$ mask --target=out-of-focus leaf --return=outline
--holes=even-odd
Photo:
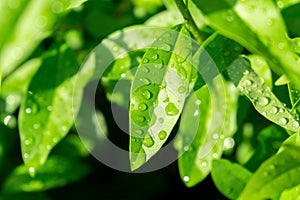
[[[70,0],[55,0],[43,1],[37,0],[23,1],[14,1],[7,0],[1,1],[1,5],[0,9],[4,11],[8,18],[4,17],[1,17],[1,21],[5,21],[8,19],[9,24],[8,29],[3,31],[4,36],[0,39],[4,39],[0,54],[0,71],[2,71],[4,77],[6,76],[22,63],[34,50],[42,40],[46,38],[53,31],[53,27],[61,15],[65,14],[68,7],[71,3]],[[1,26],[5,28],[7,25]],[[11,15],[12,19],[9,18]]]
[[[284,9],[290,6],[292,6],[296,4],[300,3],[300,1],[298,0],[274,0],[274,3],[275,1],[277,5],[280,9]]]
[[[21,103],[21,100],[26,91],[29,84],[32,78],[40,66],[41,64],[41,60],[40,58],[36,58],[28,61],[24,64],[12,74],[4,80],[2,86],[0,96],[6,99],[6,112],[9,113],[13,113]]]
[[[252,175],[249,171],[240,165],[235,163],[231,163],[230,161],[223,159],[219,159],[221,160],[215,160],[213,161],[212,170],[211,174],[214,182],[219,191],[228,198],[231,199],[237,199],[240,194],[243,190]]]
[[[168,10],[160,12],[155,15],[147,20],[145,23],[147,25],[151,26],[155,26],[170,27],[183,22],[183,19],[178,10],[172,9],[173,10]]]
[[[17,167],[8,177],[5,181],[3,185],[3,189],[4,193],[30,192],[39,191],[44,191],[49,189],[63,186],[70,183],[78,180],[86,175],[90,170],[89,166],[84,163],[74,159],[66,157],[56,156],[51,156],[44,165],[39,168],[34,177],[31,177],[28,173],[28,171],[32,172],[33,169],[24,165]]]
[[[64,45],[59,48],[55,47],[44,55],[42,65],[32,79],[19,112],[19,127],[23,160],[26,165],[34,168],[43,164],[52,148],[67,134],[73,123],[73,115],[76,115],[80,105],[82,92],[82,88],[78,87],[74,91],[74,83],[77,71],[79,66],[72,51]]]
[[[289,189],[284,190],[281,194],[280,196],[280,200],[299,200],[300,198],[300,185],[298,185]]]
[[[249,59],[249,60],[251,64],[252,69],[261,77],[264,79],[266,85],[267,85],[271,90],[273,86],[272,77],[271,71],[266,61],[263,57],[256,55],[250,55],[246,57]]]
[[[279,198],[280,194],[286,189],[299,185],[300,181],[300,177],[299,173],[300,167],[300,146],[299,133],[295,133],[295,134],[289,137],[282,145],[277,154],[273,156],[264,162],[262,164],[255,172],[249,181],[238,199],[242,200],[245,199],[272,199]]]
[[[250,51],[255,54],[262,55],[267,61],[272,69],[279,74],[285,73],[290,80],[294,82],[298,89],[300,87],[300,83],[299,79],[300,75],[298,56],[295,51],[287,36],[284,22],[280,13],[280,11],[272,0],[268,0],[262,1],[258,0],[246,1],[232,1],[218,0],[213,3],[209,0],[200,1],[194,0],[193,1],[198,7],[204,13],[210,24],[210,26],[222,34],[238,42],[244,46]]]
[[[273,93],[269,87],[264,84],[264,79],[258,76],[253,70],[250,66],[250,62],[241,57],[237,59],[229,66],[228,71],[229,76],[234,83],[240,91],[242,93],[251,101],[257,111],[269,120],[289,130],[296,132],[300,132],[300,126],[297,120],[289,111],[277,98]]]
[[[180,25],[173,28],[179,32],[169,30],[166,32],[153,43],[153,48],[147,50],[137,71],[131,87],[130,98],[130,157],[131,169],[134,170],[138,168],[150,159],[162,146],[168,137],[179,117],[183,107],[186,97],[193,86],[192,75],[195,70],[188,60],[192,53],[192,42],[188,39],[189,34],[184,25]],[[174,53],[175,49],[179,50],[178,54]]]
[[[236,130],[236,121],[237,99],[238,94],[236,90],[230,90],[235,87],[232,87],[219,77],[216,77],[215,83],[208,87],[204,86],[191,95],[186,103],[184,111],[183,110],[178,136],[175,144],[180,156],[178,161],[181,178],[188,187],[194,186],[205,178],[210,172],[213,160],[219,158],[222,154],[224,147],[224,139],[231,136]],[[220,81],[224,81],[224,85],[220,84]]]
[[[298,28],[296,28],[300,26],[300,21],[299,23],[300,17],[300,12],[299,14],[300,5],[300,1],[297,0],[297,2],[295,2],[295,4],[289,6],[282,10],[282,14],[284,19],[286,23],[286,25],[290,35],[293,37],[300,37],[300,32]]]
[[[280,147],[280,146],[285,139],[287,139],[288,135],[286,131],[280,127],[276,125],[272,125],[262,130],[258,135],[258,142],[259,142],[258,146],[256,146],[254,154],[252,156],[244,166],[251,171],[255,171],[260,165],[260,164],[273,155],[277,152]]]

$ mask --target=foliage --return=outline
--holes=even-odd
[[[0,4],[1,17],[0,25],[0,167],[1,199],[49,199],[52,191],[82,181],[98,168],[91,156],[92,152],[105,151],[101,146],[106,137],[127,151],[128,168],[132,172],[145,171],[156,163],[167,147],[176,152],[178,175],[185,187],[192,188],[211,178],[217,190],[227,199],[298,199],[300,183],[299,174],[300,160],[300,80],[300,48],[299,15],[300,1],[280,0],[189,0],[117,0],[52,0],[48,1],[30,0],[2,0]],[[88,137],[82,138],[80,132]],[[114,111],[115,106],[121,111]]]

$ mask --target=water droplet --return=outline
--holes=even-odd
[[[218,158],[218,154],[217,153],[213,153],[212,157],[213,155],[213,158]]]
[[[33,114],[37,113],[39,109],[37,104],[33,103],[32,104],[31,102],[30,107],[28,107],[25,109],[25,113],[28,114]]]
[[[136,129],[135,134],[140,136],[141,134],[142,136],[143,132],[142,130],[137,130]]]
[[[65,132],[68,130],[67,126],[62,126],[61,129],[64,133]]]
[[[195,117],[199,115],[199,110],[195,110],[195,112],[193,114],[194,118]]]
[[[47,21],[48,21],[46,17],[44,16],[37,16],[35,19],[35,23],[37,27],[42,28],[43,28],[47,25]]]
[[[258,100],[258,102],[257,102],[259,106],[265,106],[269,104],[270,103],[270,99],[266,97],[259,97]]]
[[[140,115],[141,116],[137,116],[136,119],[138,122],[143,122],[147,119],[145,117]]]
[[[11,115],[7,115],[4,119],[3,121],[6,126],[8,126],[9,123],[12,118],[12,116]]]
[[[52,111],[52,106],[50,105],[46,107],[48,108],[47,109],[49,112]]]
[[[299,126],[299,122],[295,121],[291,122],[290,125],[294,128],[298,128]]]
[[[163,123],[164,122],[164,118],[160,118],[158,119],[159,123]]]
[[[219,139],[219,135],[220,134],[217,133],[213,134],[213,139],[215,139],[215,140]]]
[[[225,139],[224,142],[224,148],[223,146],[224,150],[226,150],[230,149],[234,147],[235,143],[234,139],[230,137],[229,137]]]
[[[141,103],[138,105],[138,109],[141,111],[143,111],[147,110],[148,107],[147,104],[143,103]]]
[[[148,100],[152,98],[152,94],[149,90],[145,89],[142,93],[142,96],[146,99]]]
[[[184,182],[188,182],[190,180],[189,176],[184,176],[183,179]]]
[[[178,92],[182,94],[184,94],[186,91],[186,87],[182,86],[181,85],[178,89]]]
[[[166,114],[170,116],[174,116],[178,114],[179,112],[179,111],[175,105],[173,104],[175,103],[168,103],[168,104],[165,109]]]
[[[167,132],[163,130],[159,132],[158,136],[160,140],[164,140],[166,138],[167,134]]]
[[[283,48],[284,50],[285,44],[284,43],[278,43],[277,47],[282,50]]]
[[[136,142],[136,138],[132,137],[131,140],[132,142]]]
[[[32,112],[31,108],[26,108],[25,111],[26,114],[30,114]]]
[[[228,15],[227,14],[226,19],[228,22],[232,22],[233,20],[233,16],[232,15]]]
[[[54,137],[53,139],[52,137],[52,142],[55,143],[59,142],[58,141],[58,138]]]
[[[125,72],[124,74],[123,72],[120,76],[122,77],[120,78],[125,78],[126,76]]]
[[[145,66],[144,67],[143,65],[142,70],[144,73],[149,73],[150,70],[148,70],[150,69]]]
[[[145,137],[143,141],[143,143],[146,147],[150,147],[154,145],[154,142],[151,136],[147,136],[149,137]]]
[[[64,8],[64,6],[61,2],[57,1],[55,1],[52,6],[52,12],[57,14],[62,12]]]
[[[29,167],[28,172],[29,170],[29,175],[32,177],[34,177],[36,172],[35,173],[35,168],[33,167]]]
[[[195,104],[199,106],[201,104],[201,100],[196,100]]]
[[[281,1],[277,1],[277,5],[279,8],[283,8],[284,7],[284,3]]]
[[[148,58],[144,58],[143,61],[143,63],[148,63],[149,61],[149,59]]]
[[[170,51],[171,50],[171,46],[169,44],[165,43],[161,45],[160,48],[161,50]]]
[[[149,84],[151,83],[149,79],[145,78],[141,78],[139,79],[143,84],[147,85],[151,85]]]
[[[25,139],[24,144],[27,146],[32,144],[33,142],[33,138],[27,138],[29,139]]]
[[[159,57],[160,56],[156,53],[155,52],[152,56],[152,59],[157,60]]]
[[[206,161],[202,161],[201,164],[202,167],[206,167],[208,163]]]
[[[165,66],[161,63],[157,63],[159,64],[155,64],[154,67],[157,69],[161,69]]]
[[[279,119],[278,122],[280,125],[286,125],[288,123],[288,119],[283,117]]]
[[[271,108],[270,111],[271,114],[275,114],[278,113],[279,109],[279,108],[275,106]]]
[[[243,75],[249,75],[249,70],[245,70],[243,73]]]

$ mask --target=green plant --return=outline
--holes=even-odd
[[[174,160],[159,156],[162,149],[175,148],[178,157],[177,163],[182,184],[192,188],[210,175],[217,189],[228,199],[295,199],[299,197],[299,174],[300,90],[300,47],[299,16],[300,2],[287,0],[189,0],[178,0],[150,1],[149,9],[137,1],[123,1],[119,4],[109,1],[100,2],[80,0],[18,1],[3,0],[0,4],[0,10],[5,20],[0,20],[0,81],[1,85],[0,102],[1,119],[0,128],[0,178],[3,198],[31,198],[30,193],[36,198],[47,198],[45,191],[79,181],[90,173],[94,165],[86,159],[92,151],[107,144],[104,139],[108,137],[126,149],[131,171],[152,171],[151,166],[165,167]],[[129,114],[129,137],[123,138],[114,133],[114,124],[106,121],[114,111],[106,108],[106,99]],[[19,142],[21,148],[15,151],[13,145]],[[95,17],[104,20],[96,22]],[[150,161],[160,159],[156,164]],[[114,15],[109,14],[113,9]]]

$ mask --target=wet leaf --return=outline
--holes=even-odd
[[[76,115],[80,105],[82,92],[82,88],[78,87],[74,91],[74,83],[77,71],[79,66],[72,51],[64,45],[60,47],[55,47],[50,50],[44,55],[42,65],[32,79],[29,86],[19,112],[19,127],[21,143],[22,155],[24,161],[26,165],[34,168],[45,163],[48,155],[51,150],[69,131],[73,123],[73,115]]]
[[[236,163],[233,163],[229,161],[224,159],[219,159],[221,160],[214,160],[213,163],[212,172],[211,172],[213,180],[216,186],[220,192],[230,199],[237,199],[240,194],[243,190],[252,175],[253,174],[240,165]]]
[[[184,26],[178,26],[180,35],[174,31],[167,31],[153,43],[153,48],[147,50],[136,73],[131,87],[130,98],[130,152],[131,170],[136,169],[149,160],[162,146],[168,137],[178,119],[184,104],[186,97],[190,90],[190,82],[193,66],[186,61],[191,54],[191,40],[181,34],[189,35]],[[175,49],[179,49],[179,54],[172,53]]]
[[[229,76],[234,83],[240,91],[243,94],[251,101],[257,111],[269,120],[283,127],[288,130],[296,132],[300,132],[300,127],[299,123],[295,117],[290,112],[278,99],[273,93],[269,87],[264,84],[264,79],[258,76],[253,70],[250,66],[249,62],[243,58],[237,58],[228,69]]]
[[[242,200],[245,199],[269,199],[278,198],[281,192],[282,192],[286,189],[299,185],[300,181],[299,173],[300,155],[299,134],[297,133],[288,138],[282,145],[277,154],[273,156],[267,160],[258,168],[250,179],[245,188],[238,199]]]

